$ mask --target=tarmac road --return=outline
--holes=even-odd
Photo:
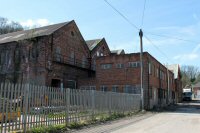
[[[187,102],[178,104],[175,109],[176,110],[164,112],[154,115],[154,116],[132,124],[114,131],[111,132],[114,133],[200,133],[200,102],[198,101],[190,101],[192,102]]]
[[[84,129],[77,131],[74,132],[77,133],[200,133],[200,101],[190,101],[192,102],[187,102],[181,103],[176,106],[173,106],[168,109],[159,113],[154,113],[148,112],[144,114],[139,116],[126,119],[123,119],[118,121],[105,124],[99,125],[89,128]]]

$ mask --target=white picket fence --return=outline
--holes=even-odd
[[[27,129],[43,126],[57,125],[62,124],[68,124],[72,122],[78,122],[86,120],[90,120],[97,115],[102,114],[123,113],[136,111],[140,109],[140,94],[114,93],[116,92],[104,92],[92,90],[85,90],[65,89],[42,86],[33,85],[27,84],[20,84],[2,83],[0,87],[0,133],[4,133],[13,131],[22,130],[26,132]]]

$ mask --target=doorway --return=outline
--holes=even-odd
[[[51,84],[52,87],[55,87],[60,88],[61,86],[61,80],[57,79],[52,79]]]

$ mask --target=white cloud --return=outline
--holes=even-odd
[[[52,24],[49,20],[45,19],[39,19],[35,20],[29,19],[28,20],[20,22],[20,24],[24,27],[31,28],[40,27]]]

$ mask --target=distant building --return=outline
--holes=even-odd
[[[175,86],[176,96],[176,102],[181,102],[182,100],[182,92],[183,94],[182,88],[183,90],[181,79],[181,75],[180,66],[178,64],[174,64],[172,65],[167,65],[166,67],[171,71],[174,73],[174,80],[175,84],[174,88]]]
[[[200,82],[199,82],[192,86],[193,88],[193,92],[194,98],[200,99]]]
[[[109,56],[104,56],[97,58],[96,63],[96,77],[86,81],[83,80],[82,84],[81,89],[94,89],[102,91],[107,91],[127,93],[138,94],[140,93],[140,53],[133,53],[131,54],[119,54],[121,55],[112,54]],[[173,102],[175,98],[174,79],[174,75],[171,71],[167,72],[167,68],[159,62],[152,56],[148,53],[144,51],[144,98],[145,108],[148,109],[158,106],[164,106],[167,104],[168,84],[169,86],[169,91],[171,96],[170,98],[170,102]],[[167,77],[169,72],[169,78]]]

